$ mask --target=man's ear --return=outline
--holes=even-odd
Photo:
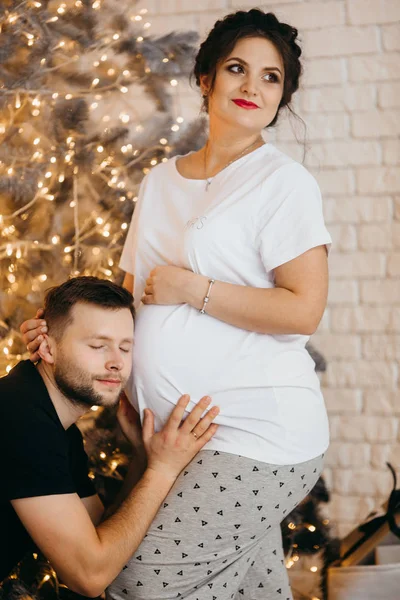
[[[53,339],[49,338],[49,336],[45,334],[44,339],[41,343],[38,349],[38,353],[41,359],[45,362],[49,364],[54,364],[55,360],[54,359],[54,351],[55,345]]]

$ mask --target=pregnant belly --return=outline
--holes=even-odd
[[[201,396],[214,392],[227,383],[225,378],[245,349],[247,332],[234,328],[206,315],[200,315],[198,311],[187,305],[171,306],[142,306],[137,312],[135,332],[134,369],[135,382],[145,390],[146,397],[150,398],[155,396],[175,403],[181,394],[189,393],[196,402]]]
[[[147,407],[152,409],[156,416],[156,426],[165,420],[182,394],[190,394],[193,404],[205,395],[211,395],[214,404],[218,404],[226,418],[247,412],[246,407],[255,413],[266,410],[265,403],[266,387],[281,385],[297,385],[305,387],[320,387],[314,371],[314,363],[304,348],[296,342],[292,349],[273,336],[254,333],[234,327],[207,315],[200,315],[198,311],[187,305],[171,306],[141,305],[136,316],[133,378],[136,398],[140,409]]]

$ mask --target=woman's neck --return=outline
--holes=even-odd
[[[202,149],[201,154],[207,153],[207,162],[208,170],[212,172],[215,169],[225,164],[234,159],[248,148],[250,152],[264,143],[261,132],[245,132],[237,129],[233,130],[215,126],[210,120],[210,125],[209,136],[206,145]]]

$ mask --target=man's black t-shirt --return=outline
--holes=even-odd
[[[82,498],[90,496],[96,493],[88,474],[87,456],[84,450],[82,436],[75,424],[66,430],[62,426],[41,376],[35,366],[29,361],[22,361],[13,368],[8,375],[0,379],[0,454],[2,466],[2,481],[0,485],[0,583],[27,552],[35,549],[35,545],[14,511],[10,501],[15,499],[62,494],[76,493]]]

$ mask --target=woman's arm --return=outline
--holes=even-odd
[[[206,307],[207,314],[225,322],[240,328],[264,334],[296,334],[311,335],[317,328],[325,309],[328,290],[328,271],[326,246],[319,246],[309,250],[298,257],[274,269],[276,288],[255,288],[216,281],[212,288],[209,301]],[[146,283],[145,294],[142,300],[144,304],[175,304],[186,303],[200,310],[208,287],[208,277],[174,266],[161,266],[153,270]]]

